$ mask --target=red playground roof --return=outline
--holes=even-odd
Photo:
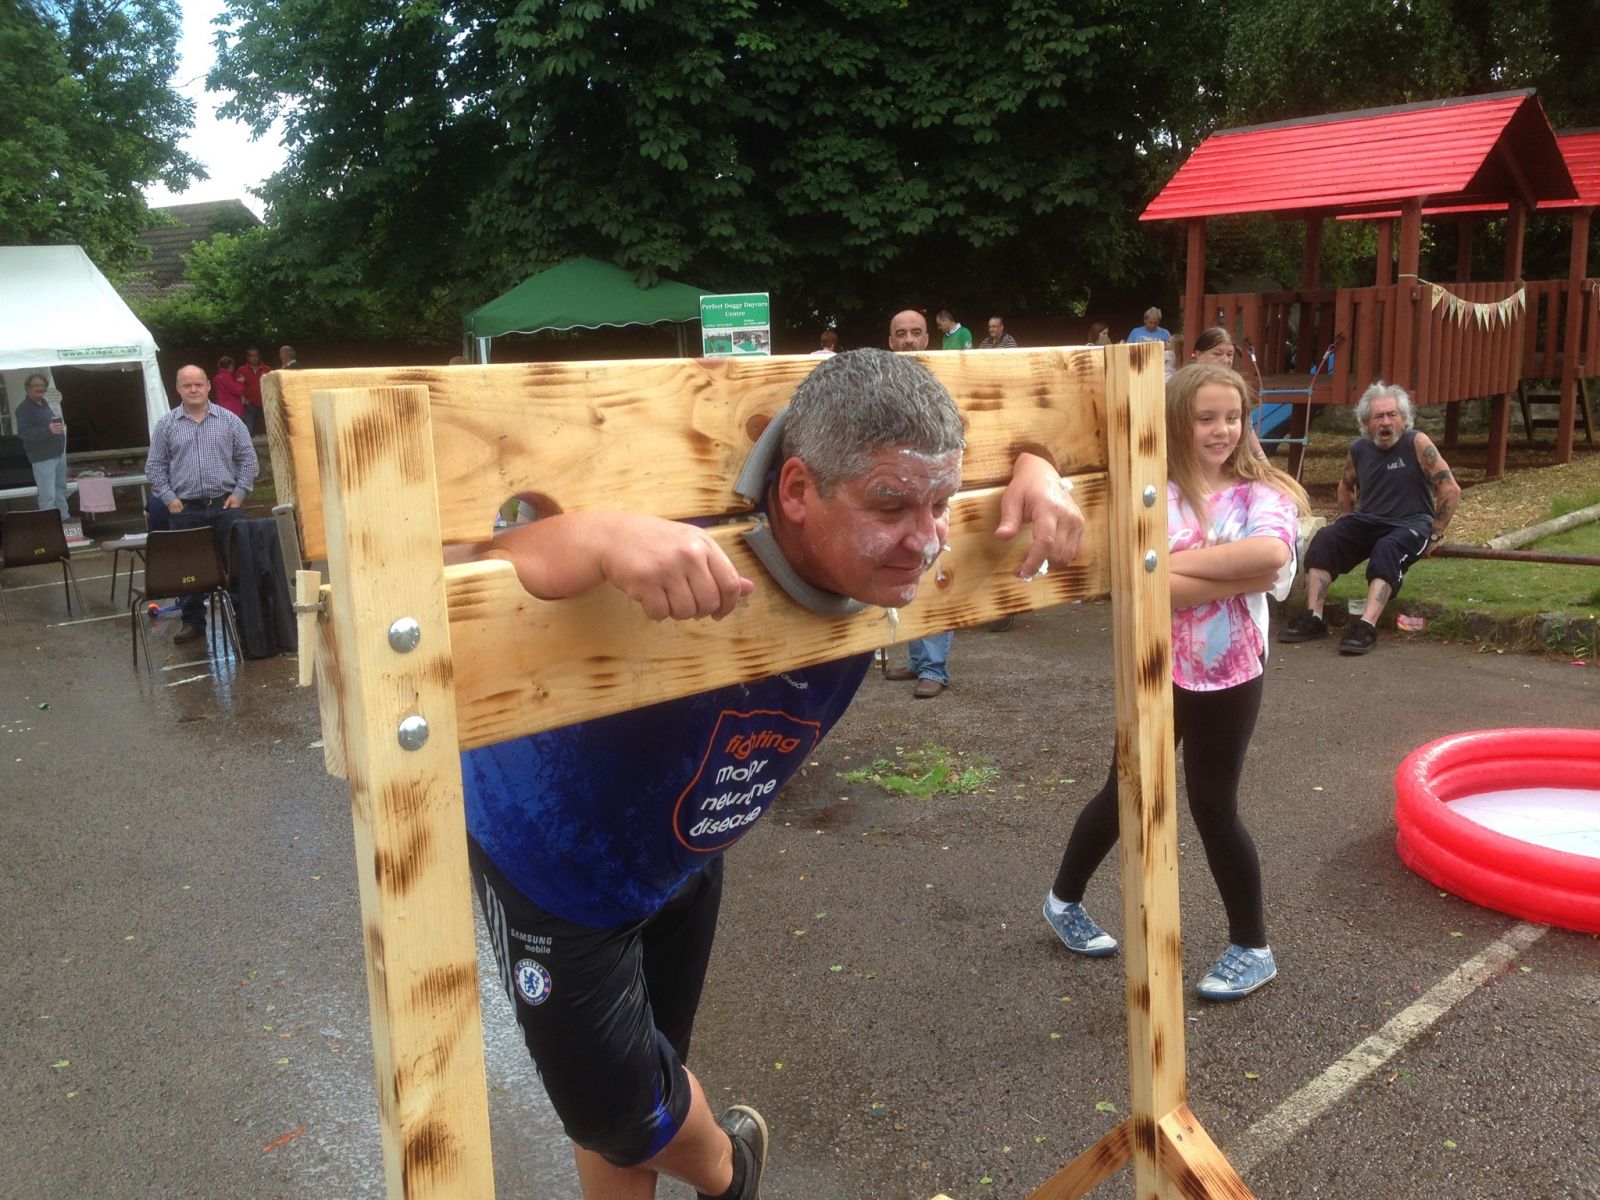
[[[1579,198],[1556,138],[1532,89],[1335,114],[1216,132],[1205,139],[1140,216],[1144,222],[1251,213],[1326,214],[1376,213],[1397,208],[1403,200],[1423,199],[1430,208],[1497,204],[1519,197],[1531,202],[1574,201]]]
[[[1567,208],[1600,205],[1600,129],[1587,129],[1559,133],[1557,139],[1579,197],[1574,200],[1554,200],[1540,203],[1539,208]]]

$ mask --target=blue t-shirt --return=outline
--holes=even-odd
[[[692,875],[752,828],[844,711],[870,668],[870,655],[859,655],[465,752],[463,764],[468,832],[503,873],[539,908],[576,924],[604,928],[636,921],[656,912]]]
[[[1154,331],[1149,329],[1142,323],[1131,331],[1126,340],[1130,344],[1148,341],[1154,341],[1169,342],[1171,337],[1170,331],[1159,325]]]

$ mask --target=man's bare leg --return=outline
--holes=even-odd
[[[1370,582],[1365,608],[1361,618],[1375,627],[1393,592],[1392,586],[1384,579],[1375,579]]]
[[[663,1150],[645,1163],[631,1168],[617,1167],[595,1153],[575,1146],[574,1151],[583,1200],[654,1200],[658,1174],[664,1173],[687,1183],[703,1194],[718,1195],[727,1190],[732,1181],[732,1143],[727,1133],[718,1125],[697,1079],[691,1071],[688,1075],[691,1099],[689,1111],[682,1127]]]
[[[1319,618],[1323,617],[1324,606],[1333,577],[1329,572],[1318,568],[1309,568],[1307,574],[1307,609]]]

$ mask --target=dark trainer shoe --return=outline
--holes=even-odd
[[[1306,610],[1295,617],[1279,634],[1277,639],[1280,643],[1291,644],[1317,639],[1327,636],[1328,628],[1325,621],[1321,616]]]
[[[174,644],[185,644],[203,640],[205,636],[204,628],[188,625],[184,625],[173,637]]]
[[[1358,619],[1352,623],[1348,632],[1343,636],[1338,644],[1338,650],[1341,655],[1364,655],[1374,648],[1376,640],[1376,630],[1374,626],[1363,619]]]
[[[729,1135],[735,1156],[744,1163],[744,1182],[738,1200],[760,1200],[762,1179],[768,1147],[768,1131],[765,1121],[754,1108],[744,1105],[734,1105],[727,1109],[718,1120],[718,1125]]]

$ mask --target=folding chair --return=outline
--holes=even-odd
[[[72,612],[73,597],[77,596],[80,612],[84,608],[72,568],[61,515],[56,508],[11,511],[4,515],[3,530],[0,534],[0,570],[57,562],[62,566],[64,591],[69,617]],[[0,608],[9,624],[9,611],[4,602],[4,588],[0,585]]]
[[[129,598],[133,664],[137,667],[140,642],[144,644],[147,672],[153,675],[153,663],[148,646],[147,621],[140,621],[142,607],[149,597],[185,597],[199,594],[210,598],[209,630],[213,649],[220,630],[225,650],[230,641],[236,658],[241,647],[225,571],[216,544],[215,532],[207,525],[189,529],[151,532],[145,544],[145,568],[142,588],[130,586]]]

